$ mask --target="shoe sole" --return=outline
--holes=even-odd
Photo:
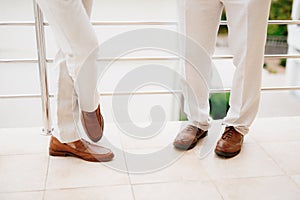
[[[78,156],[78,155],[68,152],[58,151],[56,151],[49,149],[49,154],[50,156],[61,157],[73,157],[80,158],[80,159],[92,162],[107,162],[112,160],[112,158],[107,158],[95,159],[97,158],[90,159]]]
[[[182,150],[189,150],[194,148],[200,140],[201,139],[207,136],[208,135],[208,131],[207,131],[203,133],[195,142],[188,146],[181,145],[175,144],[174,145],[177,149]]]
[[[215,151],[215,152],[218,156],[226,158],[231,158],[239,154],[241,150],[237,151],[238,152],[229,153],[216,150]]]

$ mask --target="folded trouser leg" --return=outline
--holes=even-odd
[[[52,29],[58,44],[61,50],[57,57],[56,63],[59,71],[58,75],[57,100],[56,110],[57,112],[54,118],[54,124],[57,124],[58,131],[54,133],[57,134],[57,138],[64,142],[69,142],[77,140],[79,136],[76,131],[76,123],[78,119],[78,102],[82,111],[94,111],[98,105],[98,95],[96,89],[97,79],[96,66],[96,62],[98,43],[97,38],[89,20],[90,11],[91,11],[92,0],[70,0],[66,1],[54,0],[37,0]]]
[[[206,52],[210,58],[214,53],[220,17],[223,7],[222,3],[218,0],[179,0],[181,13],[181,23],[185,23],[183,32]],[[183,93],[185,101],[184,110],[188,117],[189,123],[203,130],[207,130],[210,126],[209,109],[209,90],[208,83],[210,78],[212,66],[194,66],[187,60],[185,63],[185,77],[186,83],[183,87]],[[194,56],[189,54],[194,54],[193,49],[189,49],[188,44],[186,44],[186,58],[190,58]]]
[[[260,97],[261,80],[263,63],[264,47],[266,38],[267,22],[270,4],[270,0],[260,1],[262,0],[224,0],[225,7],[228,21],[229,35],[229,45],[234,57],[233,61],[236,68],[233,80],[230,102],[230,108],[224,122],[228,126],[234,126],[239,133],[246,134],[248,131],[250,126],[255,118],[258,110]]]
[[[60,51],[59,51],[55,59],[56,72],[57,72],[56,76],[57,80],[56,83],[57,85],[55,93],[55,99],[54,108],[53,123],[55,131],[54,130],[53,135],[63,143],[76,141],[81,138],[77,129],[76,123],[78,122],[79,109],[78,104],[78,98],[74,88],[74,82],[71,76],[69,75],[68,70],[66,63],[65,55]]]

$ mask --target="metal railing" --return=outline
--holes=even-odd
[[[50,116],[50,98],[55,96],[49,93],[47,71],[47,63],[53,62],[53,60],[46,57],[44,26],[48,26],[49,24],[43,21],[43,16],[39,6],[34,2],[34,7],[35,21],[4,21],[0,22],[0,26],[35,26],[38,57],[35,59],[0,59],[0,63],[38,63],[41,89],[41,94],[31,94],[9,95],[0,95],[0,99],[32,98],[41,98],[42,102],[43,126],[44,124],[43,133],[46,135],[50,135],[52,131]],[[163,25],[178,26],[178,22],[166,21],[107,21],[109,22],[101,21],[94,21],[91,23],[95,26],[116,26],[121,25],[125,26],[156,25]],[[179,60],[179,58],[174,56],[169,57],[134,57],[120,58],[119,60],[129,61],[150,60]],[[181,94],[182,90],[168,91],[157,90],[159,91],[148,91],[136,92],[135,95],[172,94]],[[300,90],[300,86],[289,86],[287,87],[262,87],[261,91],[277,91],[296,90]],[[264,55],[265,59],[299,58],[300,58],[300,54],[276,54],[272,55]],[[296,24],[300,25],[300,20],[269,20],[267,24],[279,24],[283,25]],[[131,95],[131,92],[114,93],[112,92],[105,92],[100,94],[101,96],[124,95]],[[232,59],[233,55],[215,55],[212,59]],[[223,89],[214,89],[210,90],[211,93],[230,92],[231,88],[227,88]],[[227,25],[227,21],[221,21],[219,25]],[[104,60],[109,60],[114,58],[104,58]]]
[[[41,93],[43,121],[44,126],[43,133],[46,135],[50,135],[52,131],[51,125],[50,112],[50,104],[49,89],[48,84],[46,56],[45,42],[45,38],[43,20],[43,16],[41,11],[39,7],[35,2],[34,5],[35,21],[36,37],[37,47],[38,59],[39,73],[40,77]]]

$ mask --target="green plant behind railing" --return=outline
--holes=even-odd
[[[230,93],[214,93],[216,94],[211,94],[209,99],[210,107],[210,116],[214,119],[223,119],[226,115],[229,108],[229,103]],[[185,114],[181,114],[183,115],[180,115],[180,121],[186,121],[187,119],[186,115]]]
[[[211,95],[209,99],[210,105],[210,114],[213,119],[223,119],[226,115],[229,108],[229,103],[230,93],[216,93]]]
[[[292,7],[293,0],[272,0],[271,8],[270,11],[270,15],[269,19],[272,20],[284,20],[291,19],[291,15]],[[268,28],[268,35],[285,36],[287,36],[287,26],[285,25],[269,25]],[[222,34],[227,34],[228,31],[227,26],[220,26],[219,33]],[[221,19],[224,20],[226,20],[226,13],[227,12],[223,11]]]
[[[270,17],[268,17],[272,20],[286,20],[291,18],[292,5],[293,1],[294,0],[272,0],[271,8],[270,13]],[[287,34],[287,26],[285,25],[269,25],[268,30],[268,35],[286,36]]]

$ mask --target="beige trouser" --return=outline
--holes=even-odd
[[[264,47],[266,38],[267,22],[270,5],[270,0],[179,0],[179,9],[182,10],[180,19],[182,27],[184,27],[185,34],[195,40],[211,57],[215,49],[217,33],[222,10],[225,6],[228,21],[229,35],[229,46],[234,56],[233,62],[236,68],[233,80],[230,101],[230,108],[223,123],[228,126],[234,126],[240,133],[245,134],[249,131],[249,128],[255,118],[259,106]],[[199,80],[196,69],[192,67],[189,63],[185,63],[185,74],[187,83],[191,90],[184,90],[185,104],[185,111],[191,124],[200,128],[206,130],[210,127],[209,110],[209,105],[208,101],[209,95],[209,88]],[[191,98],[194,94],[195,98]]]
[[[88,111],[93,111],[97,108],[99,99],[96,88],[97,83],[96,62],[98,46],[98,41],[94,30],[89,20],[93,0],[36,0],[42,10],[52,29],[60,49],[56,57],[55,62],[58,72],[57,79],[58,77],[57,86],[55,108],[55,113],[53,122],[55,130],[53,134],[62,142],[70,142],[75,141],[81,138],[79,132],[81,124],[79,118],[79,110]]]

